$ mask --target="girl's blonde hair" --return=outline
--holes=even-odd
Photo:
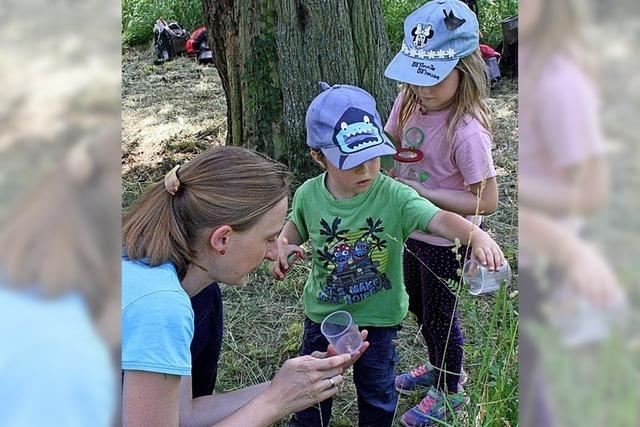
[[[170,194],[162,181],[155,184],[124,214],[122,234],[124,251],[130,259],[143,259],[153,267],[169,260],[173,263],[179,275],[183,275],[190,264],[195,264],[196,255],[199,250],[203,232],[213,229],[221,225],[228,225],[238,232],[249,229],[268,211],[289,195],[290,174],[284,166],[254,151],[238,147],[213,147],[180,167],[177,173],[179,187],[174,196]]]
[[[448,142],[452,141],[453,135],[461,119],[466,115],[472,116],[479,121],[481,125],[491,132],[491,122],[489,109],[485,101],[489,93],[489,81],[485,69],[485,64],[479,48],[471,54],[461,59],[456,67],[460,72],[460,80],[452,104],[453,113],[448,120],[448,128],[446,138]],[[409,84],[402,84],[402,102],[400,106],[397,128],[397,134],[401,137],[405,126],[411,116],[419,106],[419,101]]]

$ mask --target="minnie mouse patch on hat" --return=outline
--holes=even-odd
[[[474,52],[479,47],[479,24],[476,16],[465,3],[459,0],[432,0],[416,10],[407,17],[404,23],[404,37],[401,50],[388,65],[384,73],[386,77],[406,83],[422,86],[433,86],[445,79],[458,63],[459,59],[467,56]]]

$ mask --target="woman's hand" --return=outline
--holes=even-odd
[[[359,348],[356,352],[350,355],[351,356],[342,366],[344,372],[357,361],[364,352],[369,347],[369,343],[366,339],[368,335],[368,331],[363,329],[360,333],[362,338],[362,343]],[[337,353],[333,345],[329,344],[326,352],[321,352],[317,351],[310,354],[314,357],[318,358],[322,358],[331,357],[337,355]]]
[[[498,244],[484,231],[479,228],[474,226],[471,243],[472,243],[471,257],[477,261],[482,265],[486,266],[490,270],[498,270],[506,261],[506,260],[502,251]]]
[[[291,267],[299,258],[303,257],[303,250],[298,245],[288,244],[287,238],[283,237],[278,239],[278,259],[273,262],[271,270],[272,276],[276,279],[283,280],[286,274]]]
[[[344,372],[343,366],[351,360],[351,355],[338,355],[324,358],[318,358],[311,356],[302,356],[287,360],[272,380],[264,395],[268,404],[278,409],[278,419],[299,411],[333,396],[339,392],[339,386],[343,381],[342,373]]]

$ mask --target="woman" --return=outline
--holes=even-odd
[[[248,274],[265,259],[275,260],[278,256],[276,240],[285,218],[289,193],[288,174],[282,166],[255,152],[237,147],[215,147],[168,173],[164,181],[153,185],[126,214],[123,221],[122,308],[123,424],[163,426],[188,425],[230,425],[259,426],[268,425],[289,414],[335,395],[342,380],[341,373],[361,354],[326,357],[327,352],[287,360],[272,381],[232,392],[193,398],[190,345],[194,334],[194,313],[190,300],[214,282],[242,285]],[[366,349],[366,342],[359,351]]]

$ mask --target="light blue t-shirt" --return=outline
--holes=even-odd
[[[52,299],[47,299],[39,295],[36,290],[26,291],[3,288],[0,278],[0,338],[3,346],[0,352],[0,427],[49,426],[82,427],[86,426],[109,427],[113,423],[116,398],[116,381],[107,346],[99,336],[92,322],[87,306],[80,295],[71,293]]]
[[[140,261],[132,261],[123,257],[122,264],[122,370],[137,370],[177,375],[191,375],[191,362],[190,347],[194,331],[194,314],[189,297],[182,287],[173,264],[168,262],[156,267],[151,267]]]

